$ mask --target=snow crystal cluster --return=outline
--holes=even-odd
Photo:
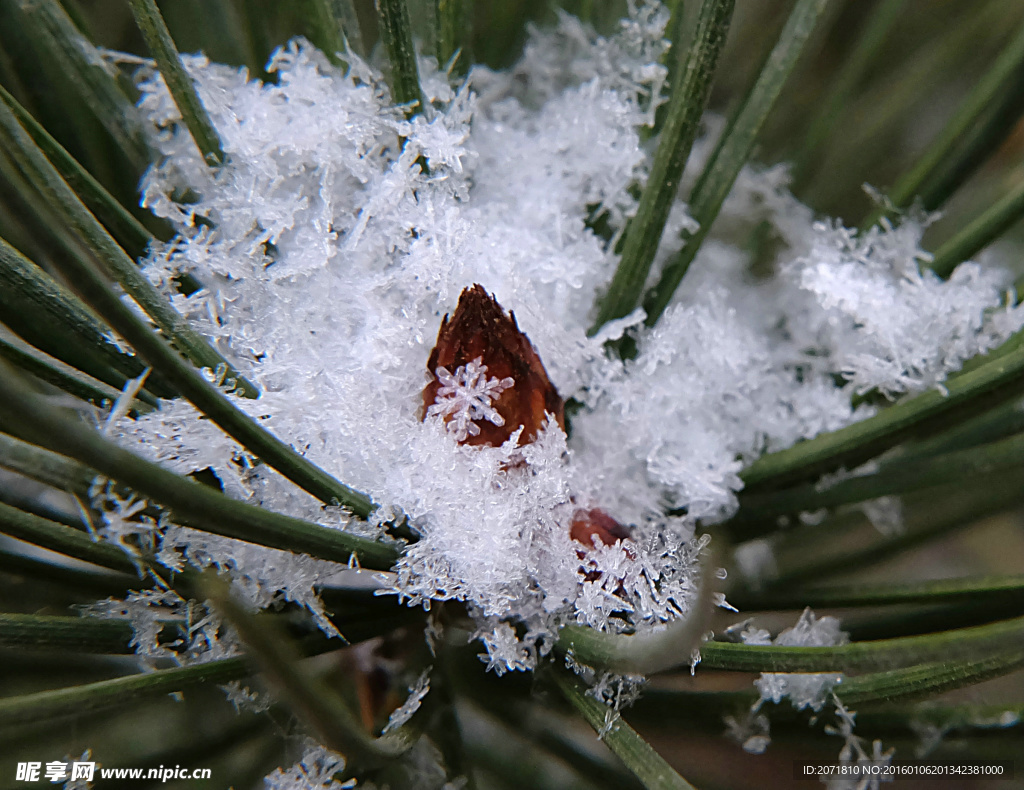
[[[760,679],[753,683],[762,696],[759,704],[768,701],[778,704],[783,698],[788,698],[796,710],[807,708],[818,711],[823,707],[832,688],[843,679],[841,673],[762,673]],[[824,647],[846,644],[849,640],[848,634],[840,630],[840,620],[830,616],[816,618],[811,609],[807,607],[793,627],[785,629],[773,640],[765,629],[746,630],[740,635],[744,644],[761,645]]]
[[[612,630],[643,628],[689,614],[702,546],[693,536],[697,519],[723,519],[735,511],[740,469],[759,455],[867,416],[870,408],[851,409],[851,387],[900,394],[937,385],[966,358],[997,343],[1024,323],[1024,312],[1004,307],[1005,272],[965,263],[947,283],[921,271],[920,220],[858,237],[834,223],[820,223],[787,192],[785,169],[745,169],[674,302],[654,329],[644,330],[639,312],[588,339],[594,305],[617,266],[614,246],[635,206],[654,149],[640,135],[663,99],[666,9],[651,0],[637,1],[617,36],[602,38],[568,15],[552,30],[534,31],[522,61],[505,74],[477,68],[456,87],[429,57],[419,60],[426,106],[411,120],[393,106],[380,71],[355,57],[343,71],[301,39],[275,52],[268,84],[198,56],[185,59],[228,154],[225,167],[209,169],[196,149],[159,74],[143,71],[141,104],[159,159],[144,179],[143,203],[178,231],[172,242],[154,246],[143,263],[148,277],[263,393],[258,400],[235,399],[238,406],[338,479],[369,494],[382,507],[368,524],[319,503],[262,465],[187,404],[176,400],[135,421],[120,420],[113,432],[123,445],[182,474],[211,469],[228,495],[334,527],[373,536],[392,514],[404,514],[420,536],[383,584],[411,605],[456,598],[467,603],[495,670],[528,669],[550,648],[558,626],[569,621]],[[433,371],[425,367],[442,318],[474,282],[493,294],[531,340],[560,396],[583,404],[571,420],[571,440],[552,419],[531,444],[476,448],[458,444],[480,419],[494,419],[489,400],[515,382],[488,379],[485,370]],[[226,568],[242,583],[256,607],[284,597],[309,607],[330,632],[314,591],[340,567],[161,524],[153,526],[162,562]],[[633,531],[624,544],[584,546],[569,537],[574,512],[597,507]],[[771,278],[752,277],[747,239],[765,221],[782,242]],[[460,420],[423,419],[422,390],[437,375],[454,400],[429,407],[429,415],[461,408]],[[681,199],[673,210],[655,270],[677,246],[678,230],[694,226]],[[602,341],[626,331],[635,334],[639,355],[628,363],[608,357]],[[718,123],[711,119],[690,160],[683,196],[710,153]],[[204,286],[185,296],[176,283],[187,272]],[[115,505],[105,529],[131,529]]]
[[[832,700],[835,707],[837,726],[826,726],[827,733],[843,738],[844,743],[840,750],[838,762],[849,770],[846,776],[833,776],[823,781],[830,790],[878,790],[881,784],[894,781],[894,776],[885,772],[892,761],[894,749],[883,750],[883,743],[877,739],[872,742],[870,752],[865,750],[865,740],[854,733],[856,711],[849,711],[833,693]]]
[[[264,785],[267,790],[346,790],[355,786],[355,780],[342,782],[334,777],[343,772],[346,762],[343,756],[310,740],[306,745],[302,758],[289,768],[279,768],[266,777]]]
[[[765,702],[777,704],[787,697],[796,710],[810,709],[816,712],[821,711],[827,702],[834,700],[841,721],[843,710],[831,690],[843,679],[842,673],[762,673],[753,684],[760,694],[759,698],[744,716],[726,716],[727,735],[742,745],[745,751],[755,754],[763,753],[770,743],[770,720],[761,710]],[[807,647],[829,647],[848,643],[849,635],[841,630],[839,620],[830,616],[816,617],[811,609],[806,608],[794,626],[783,630],[773,639],[766,629],[752,627],[748,621],[736,625],[731,630],[743,629],[739,635],[743,644]],[[851,717],[849,736],[853,738]]]

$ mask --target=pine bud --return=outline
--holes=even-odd
[[[630,538],[630,530],[617,521],[600,508],[580,509],[573,514],[570,531],[572,539],[588,547],[596,547],[599,541],[606,546],[614,545],[616,541]]]
[[[513,314],[507,313],[480,284],[462,290],[455,312],[443,319],[435,346],[428,359],[428,368],[433,378],[423,391],[424,417],[440,415],[459,442],[475,446],[500,446],[522,425],[519,446],[534,441],[549,412],[564,430],[564,402],[552,384],[536,351],[527,337],[518,327]]]

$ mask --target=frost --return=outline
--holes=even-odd
[[[490,405],[503,391],[513,387],[516,381],[510,377],[500,379],[486,377],[487,367],[482,364],[482,358],[478,357],[464,366],[459,366],[454,374],[440,366],[435,372],[440,385],[435,401],[428,409],[427,416],[445,418],[447,432],[452,434],[457,442],[462,442],[469,436],[477,436],[481,432],[475,421],[485,419],[497,426],[504,425],[504,418]]]
[[[602,739],[614,729],[621,716],[621,711],[630,706],[640,697],[641,691],[646,682],[646,678],[639,675],[618,675],[611,673],[601,673],[590,687],[586,693],[606,706],[605,722],[598,732],[598,738]]]
[[[178,526],[172,525],[164,531],[158,560],[168,567],[181,567],[187,562],[196,569],[214,568],[220,572],[227,572],[233,582],[232,589],[236,597],[254,610],[267,608],[283,601],[293,602],[307,609],[323,632],[331,636],[340,635],[329,619],[314,588],[335,576],[340,570],[338,564],[291,552],[267,548]]]
[[[922,269],[919,218],[859,235],[833,222],[820,222],[788,192],[785,167],[745,167],[675,299],[653,329],[638,311],[589,338],[593,306],[616,270],[615,249],[649,167],[652,147],[640,137],[664,97],[667,9],[652,0],[635,0],[615,35],[602,37],[564,13],[553,30],[533,30],[522,60],[506,73],[477,68],[455,87],[430,58],[420,59],[425,113],[409,119],[393,105],[383,75],[355,57],[343,73],[304,40],[291,41],[270,59],[276,83],[252,81],[246,72],[187,55],[183,60],[222,140],[228,162],[214,171],[201,159],[159,74],[149,65],[139,70],[140,107],[157,160],[142,182],[142,203],[175,227],[173,240],[152,245],[143,263],[146,276],[262,393],[256,401],[228,394],[238,408],[339,480],[370,495],[381,508],[367,523],[322,504],[252,457],[191,406],[178,399],[134,420],[112,413],[109,432],[119,443],[177,473],[213,475],[229,497],[376,539],[392,516],[403,515],[421,538],[381,580],[384,591],[415,607],[459,599],[473,616],[488,664],[497,672],[529,669],[551,649],[560,626],[577,622],[610,631],[642,631],[691,614],[704,547],[695,528],[735,513],[742,468],[763,454],[868,417],[872,407],[851,408],[851,394],[872,389],[891,395],[937,386],[967,358],[995,346],[1024,324],[1024,309],[1004,306],[1005,270],[965,262],[945,283]],[[469,447],[452,442],[499,418],[491,403],[514,381],[489,377],[481,361],[453,370],[425,370],[442,318],[474,282],[514,313],[563,399],[578,403],[569,438],[553,420],[521,448],[516,434],[502,447]],[[315,591],[343,566],[192,531],[99,483],[92,498],[103,512],[95,534],[135,555],[145,550],[174,570],[213,567],[231,576],[237,593],[254,609],[292,601],[308,609],[325,632],[335,633]],[[630,533],[615,545],[583,546],[569,537],[574,512],[600,508]],[[770,277],[753,277],[746,239],[763,222],[780,242]],[[711,117],[692,154],[680,191],[685,195],[713,147],[720,120]],[[694,227],[684,202],[676,201],[654,269],[663,265],[681,229]],[[820,692],[784,678],[765,681],[767,696],[816,702]],[[739,556],[746,573],[769,577],[773,563],[765,544],[752,543]],[[605,354],[604,340],[626,334],[637,342],[637,358],[625,362]],[[422,422],[423,382],[440,376],[441,391]],[[204,285],[186,297],[174,285],[182,272]]]
[[[131,643],[143,665],[151,669],[156,659],[168,659],[182,666],[207,662],[240,655],[242,650],[234,634],[225,627],[218,615],[207,610],[206,606],[185,600],[172,590],[166,589],[131,591],[124,600],[110,599],[81,607],[80,611],[84,615],[112,619],[127,619],[134,633]],[[168,620],[184,620],[178,638],[165,644],[160,641],[161,631]],[[229,697],[234,692],[229,687]]]
[[[131,591],[125,600],[109,599],[82,607],[80,611],[84,615],[113,619],[128,619],[134,632],[129,645],[135,648],[136,654],[148,662],[160,658],[173,658],[177,656],[176,652],[158,641],[164,620],[186,615],[187,603],[173,591],[148,590],[140,592]]]

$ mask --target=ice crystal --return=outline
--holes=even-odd
[[[302,758],[290,768],[279,768],[264,778],[264,787],[268,790],[338,790],[355,787],[355,780],[342,782],[335,777],[343,771],[345,766],[345,758],[340,754],[309,740]]]
[[[438,390],[435,403],[428,408],[427,416],[445,419],[447,431],[459,442],[463,442],[468,436],[477,436],[481,432],[475,421],[485,419],[497,426],[504,426],[504,419],[490,403],[505,390],[514,387],[514,378],[486,378],[487,368],[479,357],[464,366],[459,366],[453,374],[443,367],[439,367],[435,372],[441,386]]]
[[[160,643],[158,638],[163,627],[162,620],[185,616],[187,607],[186,602],[172,590],[149,590],[138,592],[132,590],[124,600],[109,599],[82,607],[81,614],[111,619],[127,619],[131,625],[133,634],[130,644],[135,650],[137,655],[149,662],[155,659],[177,657],[176,651]]]
[[[743,750],[751,754],[761,754],[765,752],[770,744],[770,721],[766,715],[750,710],[743,717],[729,716],[724,717],[724,721],[727,727],[726,733],[729,738],[741,744]]]
[[[621,711],[630,706],[640,697],[642,689],[646,683],[646,678],[640,675],[620,675],[605,672],[599,675],[596,680],[588,689],[586,693],[606,706],[605,722],[598,732],[599,739],[603,738],[613,730],[621,716]]]
[[[79,778],[71,779],[69,774],[69,779],[62,784],[63,790],[92,790],[94,783],[84,778]],[[94,762],[91,749],[86,749],[78,756],[65,755],[65,762],[72,764],[76,762],[85,763]],[[101,763],[96,763],[96,767],[100,767]],[[96,773],[94,770],[94,779]]]
[[[175,226],[175,239],[152,246],[143,262],[147,276],[262,392],[256,401],[231,395],[238,407],[332,475],[371,496],[381,509],[368,523],[327,508],[248,455],[191,406],[177,399],[135,420],[113,418],[109,431],[122,444],[179,473],[213,472],[227,495],[335,528],[376,537],[391,514],[403,514],[421,537],[383,580],[386,590],[415,606],[454,598],[466,602],[494,670],[528,669],[550,649],[559,626],[570,621],[613,631],[650,628],[691,613],[702,546],[694,537],[697,520],[724,519],[736,511],[741,468],[764,453],[869,416],[871,407],[851,408],[852,390],[897,394],[937,386],[969,356],[993,347],[1024,323],[1024,309],[1005,306],[1002,291],[1009,279],[1000,267],[965,263],[945,282],[921,269],[920,220],[858,234],[833,222],[820,222],[787,191],[785,167],[744,169],[673,303],[652,330],[637,312],[588,338],[593,306],[618,264],[614,243],[637,206],[635,186],[646,178],[652,151],[639,134],[663,99],[666,8],[646,0],[633,3],[617,34],[603,38],[564,13],[553,30],[534,30],[521,61],[506,73],[477,68],[456,88],[429,58],[420,59],[425,112],[410,119],[394,106],[381,73],[352,55],[344,73],[303,40],[294,40],[272,55],[273,84],[198,56],[183,58],[223,143],[227,164],[213,170],[201,159],[158,72],[140,71],[141,107],[158,160],[143,179],[143,203]],[[421,422],[424,366],[440,324],[463,290],[476,282],[514,313],[562,398],[578,402],[570,439],[552,419],[527,443],[517,429],[502,447],[458,445],[435,424],[446,415],[456,439],[496,416],[491,400],[513,382],[487,377],[482,361],[436,372],[447,391],[427,407],[436,418]],[[340,567],[198,533],[145,514],[107,489],[100,536],[131,548],[144,543],[169,567],[214,566],[229,573],[255,608],[286,598],[306,607],[331,631],[314,589]],[[583,547],[569,537],[574,513],[598,508],[631,532],[619,545]],[[772,278],[751,278],[748,232],[765,221],[781,241]],[[709,155],[720,122],[709,118],[709,133],[696,141],[682,188],[684,195]],[[674,250],[678,229],[694,227],[683,201],[676,202],[655,268]],[[627,363],[606,355],[604,341],[625,331],[637,339],[638,355]],[[180,273],[191,273],[204,287],[185,296],[174,284]],[[591,229],[598,215],[609,232],[602,237]],[[748,565],[770,566],[750,553]]]
[[[837,726],[826,726],[826,732],[843,738],[844,744],[839,753],[839,764],[847,766],[847,771],[843,776],[837,775],[822,780],[830,790],[879,790],[880,784],[894,781],[894,775],[885,773],[886,767],[890,765],[895,750],[891,748],[883,753],[881,740],[873,740],[870,753],[864,749],[864,739],[854,734],[856,712],[848,710],[834,693],[831,699],[835,707]],[[858,766],[862,772],[857,772]]]
[[[997,346],[1008,334],[1024,326],[1024,306],[1003,306],[1005,293],[1010,283],[1005,271],[971,262],[960,265],[946,282],[919,264],[928,257],[919,246],[925,223],[908,217],[898,228],[876,227],[859,236],[834,223],[814,223],[810,254],[795,262],[791,273],[804,289],[814,294],[823,311],[815,322],[817,332],[835,347],[832,366],[851,381],[859,393],[875,388],[890,396],[919,390],[939,384],[968,358]]]
[[[226,698],[238,712],[262,713],[270,709],[274,700],[267,694],[254,691],[237,680],[221,686]]]
[[[409,689],[409,695],[403,704],[396,709],[390,714],[389,719],[382,731],[384,733],[397,729],[407,723],[419,709],[423,700],[429,692],[430,688],[429,680],[431,668],[427,667],[421,674],[417,680]]]
[[[172,589],[131,591],[124,600],[110,599],[81,607],[81,614],[109,619],[126,619],[134,631],[131,643],[140,662],[145,668],[152,669],[156,660],[163,659],[172,661],[180,666],[199,664],[240,655],[242,650],[236,635],[224,624],[219,616],[205,605],[183,599]],[[245,700],[239,687],[231,685],[224,687],[229,699],[236,705],[240,702],[253,703],[254,699]],[[178,627],[177,638],[161,641],[162,631]],[[181,620],[180,627],[173,623]]]

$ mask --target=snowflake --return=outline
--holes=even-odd
[[[503,391],[514,386],[514,379],[510,377],[499,379],[486,377],[487,367],[482,364],[482,357],[478,357],[464,366],[459,366],[453,374],[443,367],[436,368],[435,373],[442,386],[438,390],[434,405],[430,406],[427,413],[429,417],[439,416],[447,421],[447,431],[455,436],[456,441],[461,442],[469,436],[479,435],[480,429],[473,421],[486,419],[498,427],[504,425],[504,419],[491,405],[493,399],[497,398]]]

